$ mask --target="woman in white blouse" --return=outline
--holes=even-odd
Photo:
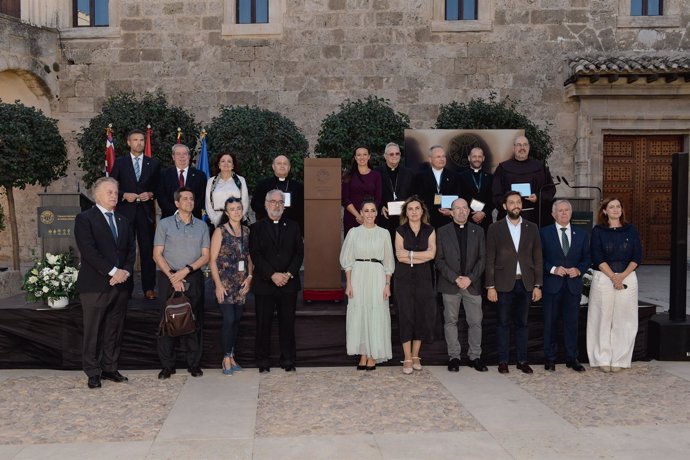
[[[241,199],[244,211],[244,219],[249,208],[249,196],[245,178],[233,171],[240,169],[234,153],[225,152],[218,155],[215,159],[212,170],[216,175],[208,180],[206,191],[206,212],[214,226],[218,226],[223,213],[223,208],[226,200],[230,197],[235,197]]]

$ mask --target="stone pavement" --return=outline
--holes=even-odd
[[[217,369],[206,369],[203,378],[192,378],[182,369],[167,382],[155,379],[158,370],[122,371],[131,380],[125,384],[105,382],[100,390],[87,390],[85,374],[75,371],[33,370],[0,370],[0,459],[319,459],[376,459],[509,458],[542,459],[560,458],[686,459],[690,450],[690,362],[634,362],[632,369],[609,375],[590,369],[582,375],[559,366],[553,375],[536,366],[533,376],[522,375],[512,365],[510,375],[500,375],[494,366],[485,374],[463,367],[459,374],[450,373],[443,367],[429,367],[404,377],[398,364],[383,366],[372,372],[359,372],[351,368],[300,368],[290,375],[277,368],[265,375],[252,368],[226,377]],[[668,267],[640,267],[640,299],[654,302],[664,311],[668,304]]]

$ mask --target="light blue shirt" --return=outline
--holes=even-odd
[[[521,235],[521,231],[522,217],[520,217],[517,224],[513,224],[509,217],[506,217],[506,220],[516,252],[519,252],[519,244]],[[520,264],[518,259],[516,267],[516,275],[521,275],[521,269]]]

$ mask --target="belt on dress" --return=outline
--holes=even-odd
[[[380,263],[382,266],[383,264],[382,260],[377,259],[373,258],[369,259],[355,259],[355,261],[367,262],[371,262]]]

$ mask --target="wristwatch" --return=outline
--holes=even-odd
[[[194,272],[195,271],[193,267],[190,265],[188,264],[184,266],[187,268],[188,268],[190,273]]]

